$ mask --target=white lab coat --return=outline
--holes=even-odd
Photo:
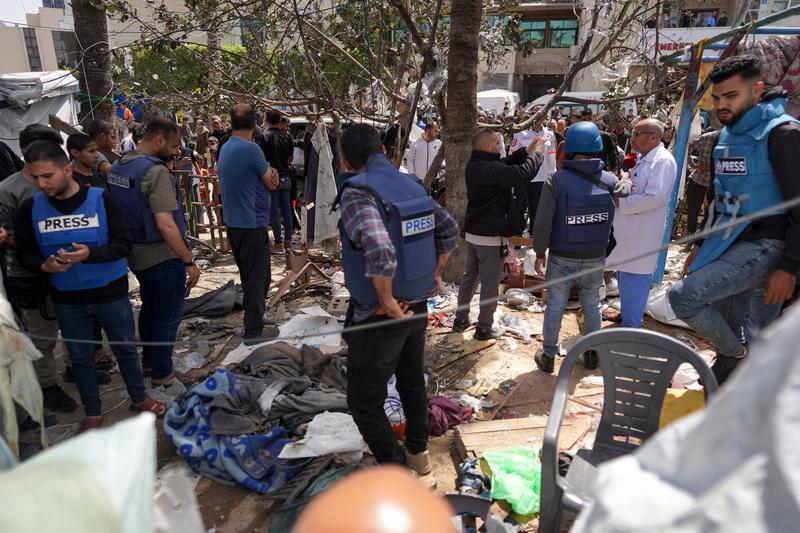
[[[555,173],[556,169],[556,152],[557,144],[554,132],[543,126],[541,131],[537,132],[531,129],[516,133],[513,138],[509,150],[509,155],[520,148],[526,148],[535,140],[546,135],[546,143],[544,149],[544,164],[541,165],[537,174],[532,181],[535,182],[545,182],[548,177]]]
[[[672,154],[661,144],[644,157],[640,157],[630,174],[633,185],[632,194],[626,198],[620,198],[620,207],[616,209],[613,227],[617,246],[606,261],[607,266],[614,270],[636,274],[651,274],[655,272],[659,251],[638,259],[633,258],[651,250],[657,250],[661,245],[666,222],[666,211],[677,173],[677,166]]]
[[[421,137],[411,145],[407,160],[407,168],[408,172],[416,176],[420,181],[424,180],[427,173],[443,142],[438,139],[428,142]]]

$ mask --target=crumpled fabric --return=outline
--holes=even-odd
[[[460,424],[469,422],[472,416],[464,407],[448,398],[437,396],[432,396],[427,398],[428,406],[428,428],[430,435],[435,436],[443,435],[447,430]]]
[[[4,296],[0,296],[0,406],[2,410],[0,417],[3,421],[2,434],[13,450],[18,450],[18,429],[14,401],[26,410],[33,420],[41,424],[41,441],[44,448],[49,444],[44,427],[44,413],[42,392],[35,371],[33,361],[40,359],[42,355],[27,336],[19,330],[10,304]]]
[[[216,435],[225,435],[232,436],[255,433],[259,433],[268,428],[269,424],[267,419],[262,413],[258,406],[257,401],[267,385],[264,381],[251,377],[232,374],[235,378],[235,394],[219,394],[213,397],[209,405],[209,416],[212,433]]]
[[[296,377],[306,374],[313,380],[343,392],[346,388],[343,366],[339,357],[334,354],[325,354],[313,346],[305,345],[299,350],[286,343],[281,342],[258,347],[238,365],[238,372],[259,378]]]
[[[200,316],[213,317],[217,317],[224,316],[234,311],[243,307],[243,292],[241,286],[237,285],[232,280],[223,286],[208,292],[198,297],[186,299],[184,306],[184,319]]]
[[[224,484],[240,484],[259,493],[268,493],[282,487],[304,468],[308,461],[286,461],[278,459],[281,450],[290,441],[284,428],[277,426],[262,434],[242,434],[235,437],[213,434],[211,422],[211,404],[217,396],[226,395],[242,401],[248,394],[254,404],[257,399],[252,397],[251,383],[244,381],[242,377],[223,369],[219,369],[202,382],[196,385],[185,395],[172,404],[164,417],[163,426],[169,440],[176,446],[178,453],[195,472]]]
[[[772,36],[763,40],[757,41],[751,45],[747,53],[756,57],[757,61],[763,72],[763,78],[768,88],[778,86],[786,90],[791,98],[796,98],[800,96],[800,36]]]

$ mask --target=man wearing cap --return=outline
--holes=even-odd
[[[541,276],[543,267],[547,266],[545,278],[547,283],[567,276],[585,272],[581,277],[575,279],[585,319],[583,334],[598,330],[601,326],[600,289],[603,283],[603,268],[614,217],[614,202],[612,197],[617,181],[613,174],[603,171],[604,165],[599,156],[603,147],[599,129],[592,122],[580,122],[567,130],[564,146],[565,158],[562,169],[546,179],[539,204],[533,234],[534,249],[536,253],[535,271]],[[547,303],[544,316],[543,347],[535,355],[535,362],[539,369],[547,373],[553,373],[561,322],[574,280],[569,280],[549,286]],[[584,365],[590,370],[597,367],[597,355],[592,351],[584,354]],[[549,248],[549,257],[544,255]]]

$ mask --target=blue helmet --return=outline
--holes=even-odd
[[[563,149],[565,153],[597,153],[602,151],[603,147],[602,139],[598,128],[594,123],[587,121],[581,121],[569,127],[566,131],[565,141]]]

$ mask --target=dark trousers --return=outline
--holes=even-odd
[[[55,311],[60,329],[65,338],[70,339],[93,340],[93,321],[99,324],[106,333],[110,341],[128,341],[132,344],[118,345],[112,344],[111,348],[115,356],[130,399],[135,403],[144,402],[146,395],[136,348],[133,343],[135,339],[133,313],[128,297],[105,304],[89,305],[75,305],[55,304]],[[66,342],[77,387],[87,416],[100,416],[102,412],[94,356],[94,345],[90,343],[78,343]]]
[[[349,408],[361,434],[378,462],[405,464],[405,453],[393,433],[384,409],[384,404],[387,394],[387,384],[393,373],[396,377],[398,391],[407,423],[405,434],[405,446],[410,454],[419,454],[427,449],[428,436],[427,415],[427,399],[423,366],[426,328],[427,302],[421,302],[410,309],[421,318],[401,322],[385,317],[374,316],[357,324],[380,324],[380,327],[344,334],[348,345],[347,366],[347,400]]]
[[[142,303],[138,320],[140,339],[144,342],[159,342],[174,343],[179,325],[183,317],[184,303],[186,292],[186,267],[180,259],[170,259],[147,269],[134,273],[140,285],[140,295]],[[142,346],[142,366],[146,369],[152,369],[152,377],[157,380],[167,378],[173,371],[172,353],[173,345],[163,345],[161,346]]]
[[[531,182],[531,183],[515,188],[515,193],[517,202],[517,206],[524,219],[527,210],[529,220],[530,234],[532,237],[533,231],[533,227],[537,209],[543,188],[544,182]]]
[[[265,296],[271,281],[271,272],[268,237],[266,229],[252,229],[228,228],[228,236],[237,268],[239,269],[244,298],[243,303],[245,311],[244,323],[245,337],[260,337],[263,331],[263,316],[266,310]]]
[[[690,179],[687,179],[686,184],[687,225],[687,235],[693,234],[697,231],[698,219],[705,200],[708,199],[710,203],[713,199],[714,191],[713,185],[706,187],[701,185]]]

